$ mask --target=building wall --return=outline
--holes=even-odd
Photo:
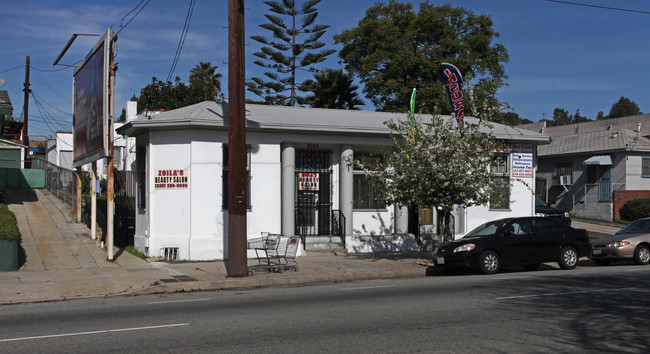
[[[135,247],[151,256],[160,256],[163,248],[178,248],[178,260],[210,260],[227,258],[228,226],[228,213],[222,209],[223,143],[228,141],[227,130],[183,129],[153,131],[138,137],[137,145],[147,146],[146,162],[147,178],[147,201],[145,210],[137,209],[136,217]],[[262,232],[281,233],[282,213],[281,189],[282,183],[282,145],[289,142],[297,149],[331,150],[332,187],[331,191],[332,209],[339,209],[341,152],[350,146],[356,151],[375,151],[388,143],[388,139],[358,138],[352,144],[350,137],[305,135],[284,133],[267,133],[251,131],[247,133],[247,142],[251,147],[251,209],[247,214],[247,238],[260,237]],[[532,177],[513,179],[510,210],[497,211],[484,207],[469,207],[458,217],[456,229],[458,237],[487,221],[509,216],[529,216],[534,214],[534,172]],[[395,207],[389,206],[381,210],[353,210],[351,220],[352,232],[348,237],[386,236],[395,234]],[[156,172],[164,170],[187,171],[190,185],[186,188],[161,188],[156,186]],[[413,247],[412,239],[400,241],[407,247]],[[254,251],[249,251],[248,257],[255,257]],[[370,251],[364,247],[357,248],[361,251]]]
[[[613,220],[621,220],[620,211],[626,202],[635,199],[650,198],[650,190],[627,190],[623,191],[615,191],[613,201]]]

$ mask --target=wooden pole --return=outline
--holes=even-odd
[[[114,86],[115,71],[114,64],[114,42],[116,42],[117,38],[113,33],[112,29],[110,29],[109,34],[111,39],[109,42],[109,79],[108,86],[109,90],[108,123],[108,150],[109,148],[107,159],[108,159],[107,184],[107,235],[106,239],[107,251],[107,260],[112,262],[114,259],[114,252],[113,248],[114,240],[113,230],[114,210],[114,160],[113,125]]]
[[[29,93],[31,92],[30,85],[30,56],[26,56],[26,68],[25,72],[24,95],[24,113],[23,136],[23,144],[27,147],[24,154],[24,160],[25,164],[24,167],[28,167],[26,165],[28,159],[29,153],[29,135],[28,131]]]
[[[244,62],[245,57],[244,16],[244,0],[229,0],[228,11],[228,26],[229,30],[228,43],[229,54],[228,67],[228,88],[229,92],[228,111],[228,125],[229,129],[228,146],[228,264],[227,272],[229,277],[239,277],[247,275],[247,252],[246,248],[247,232],[247,208],[246,187],[247,183],[246,170],[247,159],[246,150]]]

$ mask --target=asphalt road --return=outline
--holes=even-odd
[[[538,271],[526,272],[513,268],[489,276],[466,272],[454,274],[440,273],[425,278],[333,284],[294,288],[229,291],[68,301],[64,302],[0,306],[0,353],[79,352],[306,352],[314,353],[405,352],[479,353],[500,352],[513,353],[536,352],[619,352],[646,353],[650,345],[650,305],[650,266],[636,266],[627,263],[606,267],[585,264],[574,270],[560,270],[554,265],[543,265]]]

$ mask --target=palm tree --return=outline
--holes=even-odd
[[[360,109],[354,106],[365,104],[358,97],[357,90],[358,86],[353,84],[353,78],[341,69],[326,69],[314,75],[316,81],[308,80],[301,88],[302,91],[307,91],[313,93],[299,103],[307,104],[312,107],[321,108],[348,109],[353,110]]]
[[[220,79],[222,78],[222,74],[216,72],[218,66],[212,66],[210,62],[201,62],[191,69],[189,78],[190,86],[194,92],[196,101],[199,102],[207,100],[213,101],[216,100],[221,89],[221,84]]]

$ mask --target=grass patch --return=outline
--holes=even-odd
[[[147,258],[145,254],[136,249],[133,245],[130,245],[126,247],[125,250],[133,255],[142,259],[146,259]]]

